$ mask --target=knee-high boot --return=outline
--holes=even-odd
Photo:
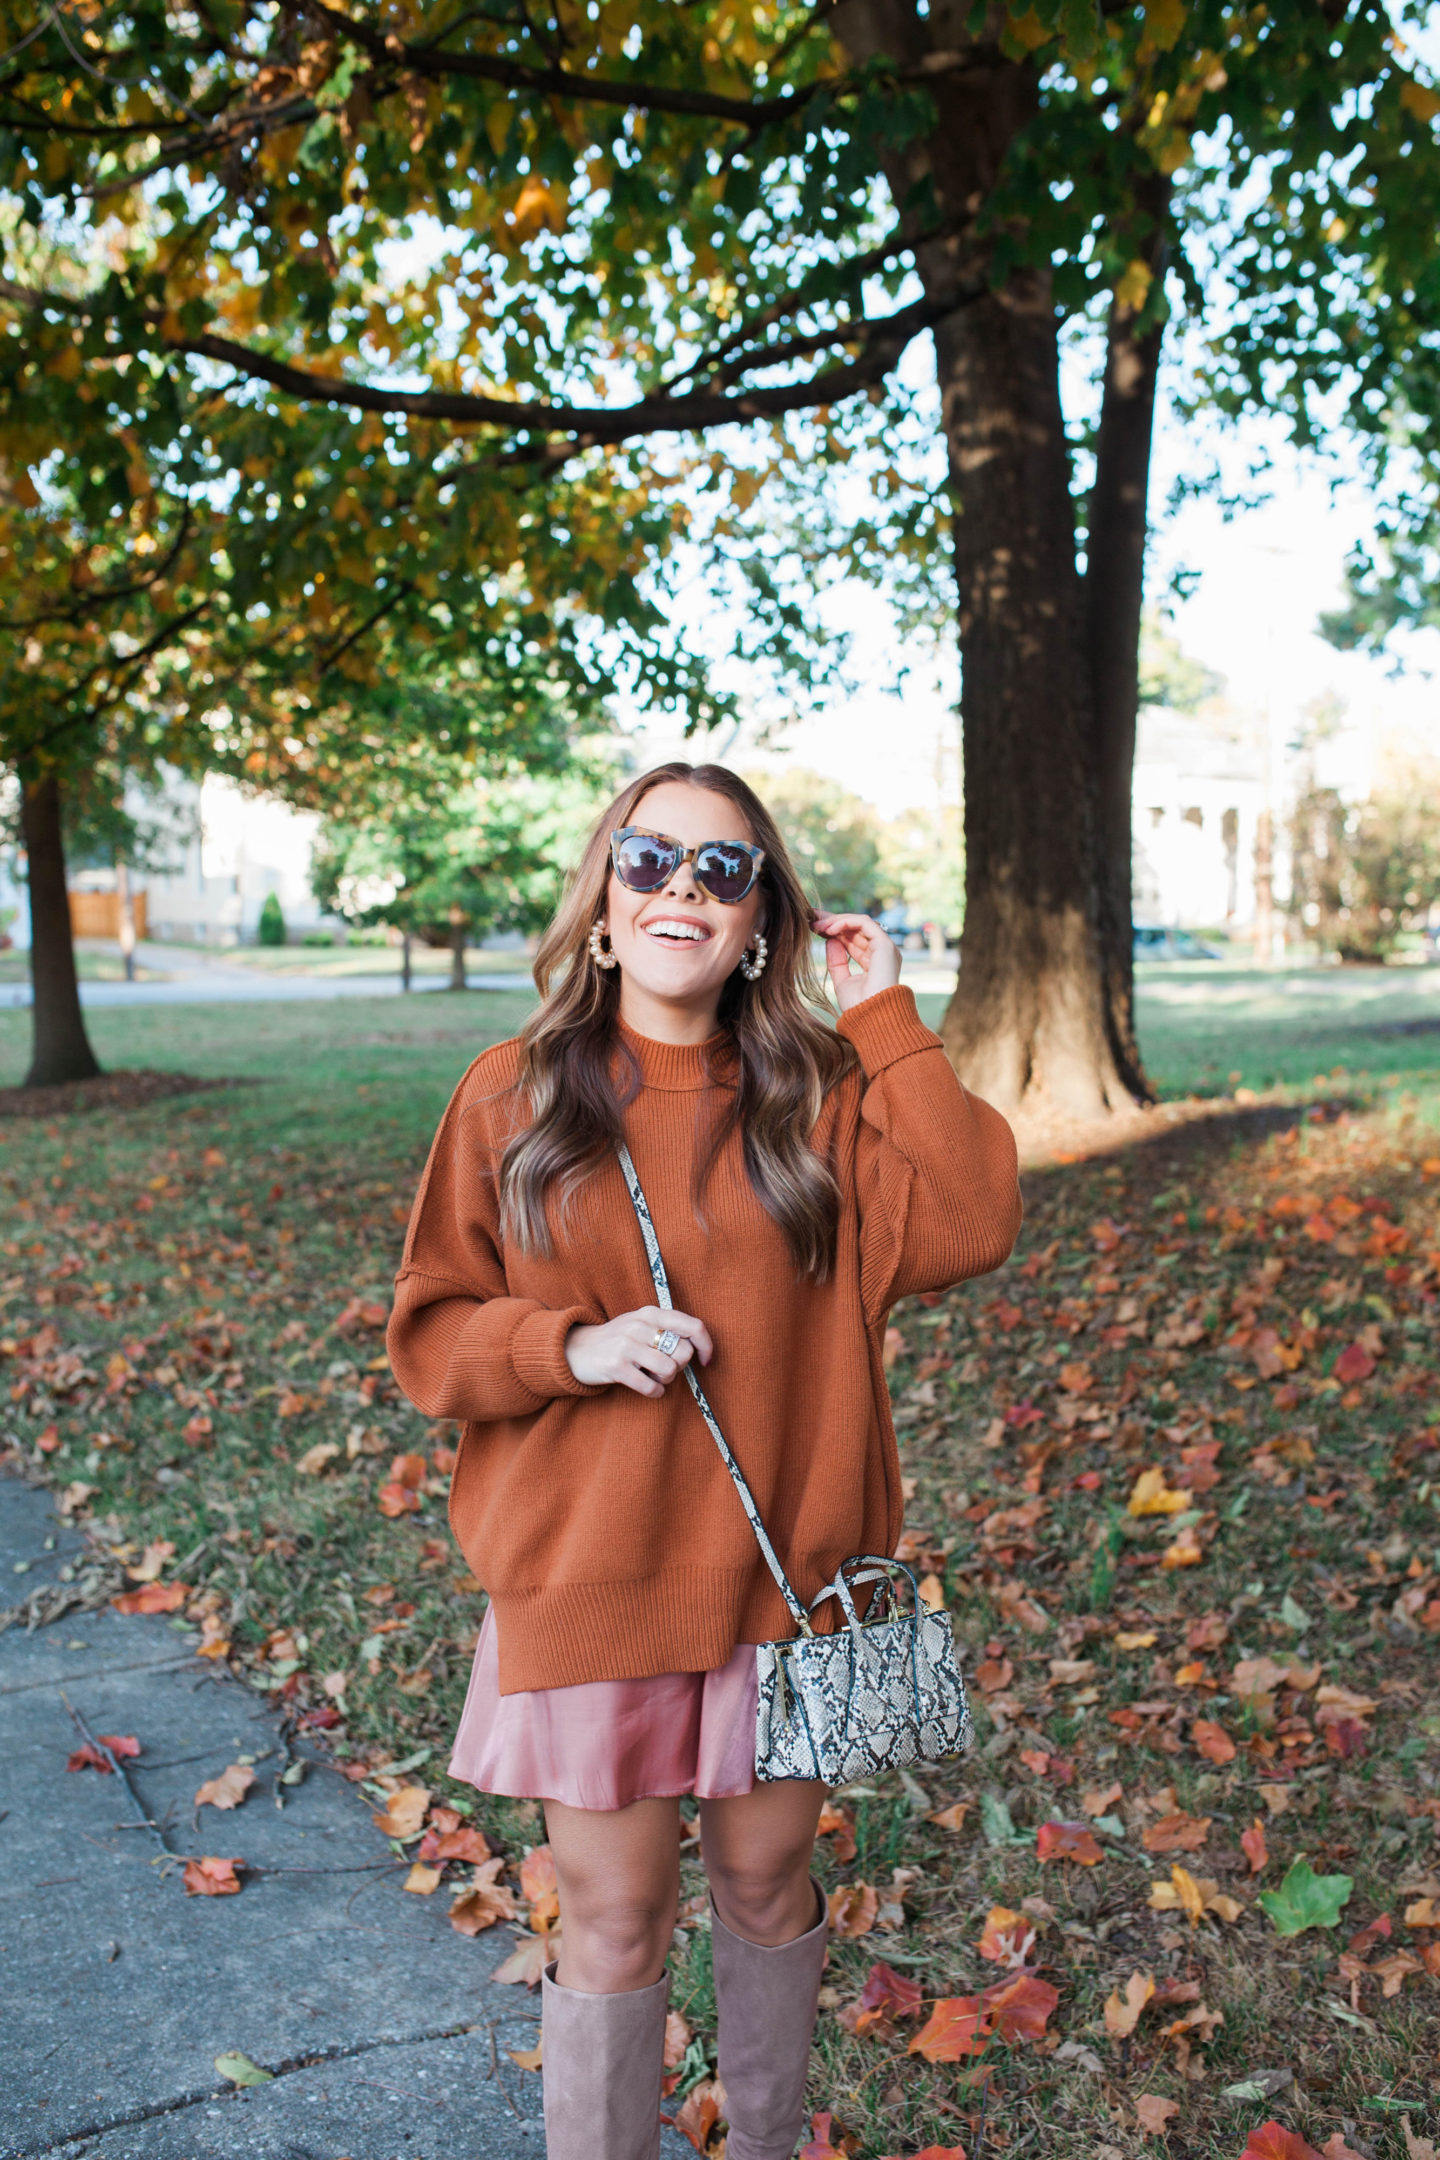
[[[644,1989],[607,1994],[591,1993],[560,1986],[550,1965],[542,1977],[543,2093],[547,2160],[658,2160],[660,2132],[659,2111],[669,1984],[667,1975]]]
[[[828,1918],[823,1893],[815,1886],[821,1914],[812,1929],[790,1942],[771,1947],[755,1944],[729,1931],[711,1908],[712,1944],[719,2027],[719,2075],[725,2090],[729,2134],[726,2160],[790,2160],[802,2126],[805,2083],[826,1949]]]

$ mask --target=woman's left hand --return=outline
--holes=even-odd
[[[883,990],[895,986],[900,981],[901,955],[898,947],[873,919],[853,914],[836,915],[820,910],[811,915],[814,930],[825,938],[827,966],[837,1003],[842,1012]],[[860,972],[851,973],[852,962]]]

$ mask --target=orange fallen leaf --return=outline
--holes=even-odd
[[[896,1972],[881,1961],[871,1967],[857,2004],[851,2028],[858,2038],[877,2028],[893,2031],[892,2019],[917,2015],[921,2007],[922,1993],[919,1982]]]
[[[993,2026],[986,2016],[978,1995],[937,1999],[925,2027],[910,2041],[907,2053],[920,2055],[930,2062],[956,2061],[983,2051],[993,2034]]]
[[[711,2134],[720,2116],[720,2102],[718,2081],[705,2080],[692,2088],[673,2119],[674,2127],[691,2142],[697,2151],[703,2154]]]
[[[1315,2149],[1304,2138],[1271,2119],[1251,2130],[1240,2160],[1321,2160]]]
[[[460,1891],[449,1909],[450,1924],[459,1932],[471,1937],[503,1920],[512,1920],[518,1915],[514,1895],[508,1886],[496,1880],[506,1866],[503,1856],[496,1856],[475,1869],[471,1885]]]
[[[1179,2102],[1157,2095],[1145,2094],[1138,2097],[1134,2103],[1138,2122],[1145,2133],[1152,2136],[1165,2136],[1170,2118],[1179,2112]]]
[[[1368,1968],[1382,1980],[1382,1996],[1390,2000],[1400,1994],[1405,1980],[1413,1974],[1426,1969],[1425,1961],[1402,1948],[1375,1962]]]
[[[507,2049],[506,2053],[517,2067],[525,2071],[536,2072],[541,2070],[543,2059],[543,2039],[539,2039],[533,2049]]]
[[[1101,1862],[1103,1854],[1087,1824],[1074,1822],[1050,1821],[1040,1825],[1037,1834],[1037,1857],[1042,1863],[1054,1860],[1070,1860],[1084,1866],[1095,1866]]]
[[[102,1751],[107,1748],[116,1761],[133,1758],[141,1753],[140,1743],[134,1736],[102,1735],[98,1737],[98,1745],[87,1742],[70,1754],[67,1761],[67,1771],[76,1772],[90,1767],[105,1775],[113,1774],[113,1764]]]
[[[406,1784],[389,1794],[386,1810],[373,1814],[372,1820],[383,1835],[405,1842],[420,1835],[430,1800],[429,1789],[417,1784]]]
[[[863,1883],[842,1886],[829,1894],[828,1906],[830,1933],[844,1937],[859,1937],[873,1930],[879,1907],[879,1900],[876,1890]]]
[[[1342,2133],[1337,2130],[1331,2134],[1325,2145],[1320,2150],[1323,2160],[1362,2160],[1362,2156],[1347,2143]]]
[[[237,1894],[242,1887],[236,1872],[245,1865],[240,1858],[206,1856],[187,1860],[184,1870],[183,1887],[187,1895],[219,1896]]]
[[[421,1494],[396,1481],[390,1481],[380,1487],[377,1497],[380,1512],[389,1519],[396,1519],[406,1513],[418,1511],[422,1504]]]
[[[1142,1834],[1142,1843],[1147,1851],[1160,1854],[1176,1851],[1198,1851],[1207,1840],[1212,1818],[1196,1818],[1181,1809],[1164,1816],[1146,1828]]]
[[[183,1583],[148,1582],[135,1589],[121,1593],[110,1600],[115,1610],[124,1615],[169,1613],[179,1609],[191,1593],[191,1586]]]
[[[556,1937],[527,1934],[512,1953],[491,1975],[492,1982],[499,1984],[523,1984],[532,1989],[539,1986],[545,1968],[556,1956]]]
[[[1104,2006],[1105,2029],[1115,2038],[1126,2038],[1134,2032],[1145,2008],[1155,1994],[1155,1982],[1152,1974],[1137,1970],[1131,1974],[1122,1997],[1119,1990],[1112,1991]]]
[[[663,2066],[667,2071],[679,2068],[692,2039],[692,2030],[684,2015],[675,2009],[667,2013],[663,2058]]]
[[[1170,1883],[1152,1882],[1148,1903],[1153,1911],[1183,1910],[1193,1926],[1207,1913],[1231,1923],[1241,1917],[1244,1909],[1238,1902],[1221,1892],[1217,1882],[1210,1879],[1193,1877],[1180,1863],[1172,1863]]]
[[[933,1824],[956,1833],[962,1830],[970,1804],[969,1802],[956,1802],[945,1808],[928,1815],[927,1820]]]
[[[1220,1724],[1210,1720],[1195,1719],[1190,1728],[1191,1740],[1198,1752],[1208,1760],[1217,1764],[1225,1764],[1235,1759],[1236,1745]]]
[[[989,1912],[977,1948],[978,1955],[983,1959],[1015,1967],[1023,1965],[1035,1941],[1035,1929],[1023,1916],[1002,1906],[995,1906]]]
[[[1249,1863],[1252,1875],[1262,1872],[1268,1863],[1268,1849],[1263,1819],[1256,1817],[1250,1828],[1241,1834],[1240,1843]]]
[[[1404,1909],[1404,1925],[1414,1928],[1440,1927],[1440,1904],[1435,1897],[1427,1895],[1414,1901]]]
[[[196,1809],[207,1804],[223,1811],[233,1810],[242,1804],[256,1777],[254,1770],[245,1764],[231,1764],[219,1777],[204,1782],[196,1792],[193,1803]]]
[[[1051,1984],[1030,1973],[1021,1973],[984,1991],[980,1999],[983,2010],[993,2021],[996,2032],[1007,2042],[1022,2039],[1038,2040],[1043,2037],[1048,2019],[1059,2003],[1059,1993]]]
[[[443,1869],[417,1861],[410,1868],[402,1887],[407,1892],[419,1895],[431,1895],[437,1890],[443,1878]]]

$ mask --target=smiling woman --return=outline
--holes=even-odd
[[[759,1545],[754,1508],[800,1598],[814,1600],[849,1555],[893,1552],[902,1526],[900,1474],[883,1372],[882,1335],[893,1300],[986,1271],[1008,1255],[1019,1221],[1014,1142],[1003,1119],[964,1091],[899,978],[899,953],[873,922],[811,909],[773,821],[751,789],[724,768],[673,763],[636,779],[599,820],[535,961],[541,1003],[518,1040],[484,1053],[461,1082],[433,1147],[410,1224],[388,1339],[395,1375],[423,1411],[465,1421],[451,1492],[451,1527],[490,1597],[451,1770],[486,1791],[544,1799],[560,1889],[564,1946],[543,1982],[545,2104],[550,2160],[654,2160],[666,2010],[664,1969],[678,1895],[678,1796],[700,1799],[731,2160],[786,2160],[797,2134],[827,1931],[809,1871],[823,1784],[810,1777],[756,1779],[757,1649],[794,1625]],[[679,1377],[694,1360],[753,1494],[745,1508]],[[658,1239],[676,1304],[662,1308],[625,1180],[635,1172],[645,1234]],[[813,933],[824,935],[838,1025],[830,1025],[810,955]]]

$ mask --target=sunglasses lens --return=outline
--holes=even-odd
[[[702,849],[696,863],[697,875],[707,890],[717,899],[724,902],[736,902],[744,896],[753,880],[754,870],[752,857],[742,849],[719,843],[711,843]]]
[[[675,867],[676,851],[662,840],[649,835],[631,834],[618,843],[614,851],[614,865],[618,876],[629,889],[640,892],[656,891],[664,885]]]

